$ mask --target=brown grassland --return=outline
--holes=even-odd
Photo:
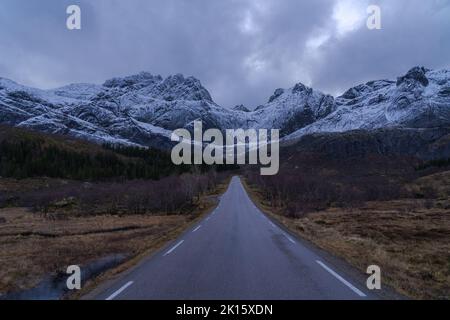
[[[347,208],[332,206],[296,216],[286,214],[286,207],[273,205],[265,196],[265,192],[256,184],[246,183],[246,187],[253,198],[267,214],[301,237],[313,243],[319,247],[340,257],[365,273],[369,265],[380,265],[382,273],[382,282],[394,288],[400,293],[411,298],[424,299],[450,299],[450,171],[444,171],[419,178],[404,186],[410,195],[428,190],[433,190],[433,197],[426,197],[422,199],[408,198],[362,202]]]
[[[213,189],[206,191],[193,199],[193,205],[187,213],[182,214],[178,212],[170,213],[165,212],[145,214],[84,214],[73,209],[61,214],[44,214],[26,207],[8,207],[0,209],[0,294],[28,289],[34,287],[46,276],[64,273],[67,266],[75,264],[80,266],[114,254],[121,254],[127,258],[125,262],[89,281],[84,285],[83,290],[71,297],[79,297],[91,289],[100,281],[105,281],[132,266],[145,256],[154,252],[171,240],[175,238],[216,204],[217,195],[223,192],[227,185],[224,181]],[[0,185],[0,190],[22,188],[22,190],[38,188],[59,183],[52,180],[35,179],[23,181],[2,179]],[[30,182],[35,186],[30,188]]]

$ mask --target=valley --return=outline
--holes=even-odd
[[[8,79],[0,79],[0,236],[3,240],[0,260],[6,267],[2,269],[0,291],[4,298],[37,287],[49,274],[60,278],[68,264],[90,265],[101,259],[119,255],[125,260],[86,282],[86,291],[65,298],[77,298],[94,289],[93,298],[115,297],[124,290],[123,297],[184,297],[190,294],[192,286],[185,276],[196,271],[199,263],[183,253],[173,260],[193,268],[176,275],[187,284],[174,292],[167,282],[160,282],[159,292],[130,280],[118,287],[125,271],[150,259],[147,270],[135,275],[145,280],[149,269],[168,277],[166,269],[153,267],[165,264],[161,250],[171,253],[183,248],[186,232],[197,246],[189,247],[199,258],[203,256],[197,248],[211,249],[208,239],[215,239],[213,251],[223,253],[217,260],[207,260],[213,279],[223,276],[215,267],[229,264],[236,272],[228,274],[235,287],[224,286],[213,293],[220,297],[255,297],[255,291],[262,297],[309,298],[355,298],[355,293],[361,297],[380,298],[405,297],[449,299],[449,220],[450,98],[450,71],[415,67],[396,80],[371,81],[352,88],[336,99],[299,83],[288,89],[277,89],[265,104],[252,111],[243,105],[232,109],[218,106],[196,78],[179,75],[164,78],[147,73],[108,80],[102,85],[74,84],[52,90],[41,90],[22,86]],[[228,129],[280,129],[281,142],[278,175],[264,176],[252,165],[176,165],[171,160],[169,151],[176,143],[170,139],[174,129],[193,134],[197,120],[202,120],[203,129],[223,133]],[[308,279],[309,289],[299,292],[285,277],[279,280],[291,291],[270,291],[279,275],[273,272],[271,279],[248,277],[245,282],[237,281],[240,270],[247,272],[255,267],[244,259],[239,264],[234,259],[241,250],[260,260],[262,270],[272,263],[271,254],[279,257],[276,268],[282,268],[296,281]],[[344,274],[359,287],[367,266],[374,264],[380,266],[387,295],[347,290],[325,271],[357,269]],[[302,240],[343,261],[318,271],[316,262],[323,258],[319,249],[305,250]],[[246,199],[247,193],[278,226],[258,220],[263,214]],[[214,207],[220,214],[220,222],[206,224]],[[292,261],[308,271],[306,276],[292,270]],[[213,282],[203,282],[204,294],[217,287]],[[119,279],[112,288],[99,286],[110,279]],[[246,192],[236,176],[227,189],[231,176],[240,175],[245,183]],[[233,247],[238,251],[229,250],[233,236],[242,240]],[[264,241],[270,253],[255,245]],[[218,198],[228,189],[227,201]],[[178,263],[166,265],[179,272]],[[298,236],[298,242],[283,230]]]

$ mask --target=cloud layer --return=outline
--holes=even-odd
[[[450,0],[303,0],[222,0],[218,1],[202,0],[102,0],[90,1],[42,0],[38,1],[18,0],[1,0],[0,5],[0,76],[10,78],[20,83],[43,88],[55,87],[73,82],[102,82],[111,77],[136,73],[143,70],[162,75],[181,73],[199,78],[218,104],[230,107],[241,103],[253,107],[265,102],[275,88],[291,86],[300,81],[330,94],[338,94],[350,86],[372,79],[396,77],[415,65],[423,65],[432,68],[450,67]],[[82,30],[70,31],[66,28],[66,7],[71,4],[78,4],[82,11]],[[382,30],[368,30],[366,26],[368,4],[375,4],[381,6]]]

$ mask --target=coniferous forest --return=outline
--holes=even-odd
[[[113,145],[95,146],[79,141],[72,141],[72,145],[67,145],[55,137],[25,131],[14,135],[0,140],[0,177],[24,178],[44,176],[55,178],[61,178],[79,180],[95,180],[113,178],[136,179],[158,179],[163,176],[182,173],[188,171],[189,167],[177,166],[173,165],[170,158],[170,153],[158,150],[129,146],[117,146]]]

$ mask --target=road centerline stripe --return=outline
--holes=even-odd
[[[163,255],[165,256],[171,253],[172,252],[185,241],[183,240],[182,240],[179,242]]]
[[[201,228],[201,225],[197,226],[192,232],[196,232],[197,230]]]
[[[112,294],[104,300],[112,300],[125,290],[127,288],[133,284],[133,281],[130,281],[128,282],[119,289]]]
[[[332,275],[343,283],[353,291],[357,294],[362,297],[366,297],[366,294],[365,294],[339,275],[330,268],[327,266],[322,262],[318,260],[316,260],[316,262]]]

